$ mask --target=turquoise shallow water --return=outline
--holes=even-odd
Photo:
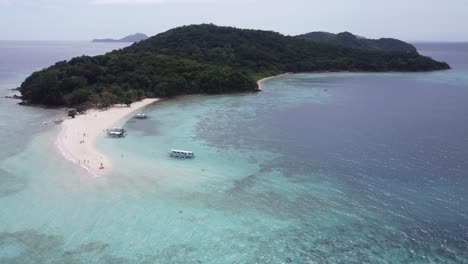
[[[41,126],[42,121],[55,118],[61,111],[19,107],[7,100],[2,101],[0,116],[2,152],[0,162],[0,263],[465,263],[468,259],[468,209],[467,205],[468,135],[467,115],[468,83],[463,80],[468,68],[456,61],[457,69],[447,72],[408,74],[298,74],[268,81],[263,93],[220,96],[193,96],[163,101],[143,110],[151,117],[148,121],[131,119],[121,121],[130,134],[124,139],[99,138],[98,148],[111,156],[115,162],[115,171],[106,177],[94,178],[63,159],[53,144],[60,127]],[[169,159],[167,152],[172,148],[195,150],[196,158],[192,160]],[[426,52],[447,48],[443,46],[429,46]]]

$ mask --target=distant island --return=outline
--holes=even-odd
[[[32,74],[21,85],[20,89],[24,103],[51,106],[62,106],[86,108],[97,107],[106,107],[116,103],[128,103],[148,97],[167,97],[192,94],[215,94],[258,91],[257,81],[262,78],[288,72],[348,71],[357,72],[383,72],[394,71],[407,72],[440,70],[449,69],[449,65],[419,54],[415,49],[409,48],[403,49],[364,47],[351,47],[347,45],[339,45],[305,39],[304,35],[293,37],[270,31],[240,29],[232,27],[223,27],[210,24],[202,24],[179,27],[135,43],[128,47],[98,56],[83,56],[64,61]]]
[[[353,34],[348,32],[344,32],[337,34],[330,33],[326,32],[313,32],[297,36],[297,37],[302,39],[319,43],[327,44],[344,47],[358,49],[380,50],[391,51],[400,51],[417,52],[416,48],[412,45],[403,41],[397,39],[389,38],[382,38],[377,40],[364,38]]]
[[[109,39],[111,38],[103,39],[95,39],[91,41],[93,42],[136,42],[140,41],[145,40],[149,37],[148,36],[142,33],[135,33],[137,34],[130,35],[120,39]]]

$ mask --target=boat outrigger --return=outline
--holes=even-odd
[[[177,150],[174,149],[170,151],[169,154],[171,157],[180,158],[193,158],[195,157],[193,151]]]
[[[145,114],[139,113],[141,114],[137,114],[135,117],[135,118],[140,119],[146,119],[149,117]]]
[[[118,138],[125,137],[126,133],[125,129],[121,128],[110,128],[112,129],[107,129],[107,134],[109,137]]]

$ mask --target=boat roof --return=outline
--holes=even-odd
[[[172,149],[171,152],[175,152],[188,153],[193,154],[193,152],[191,151],[180,150]]]

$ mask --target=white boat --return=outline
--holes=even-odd
[[[107,129],[107,135],[110,137],[118,138],[123,137],[127,134],[126,133],[125,129],[121,128],[110,128],[112,129]]]
[[[137,114],[135,117],[135,118],[140,119],[146,119],[149,117],[145,114],[139,113],[141,114]]]
[[[192,151],[178,150],[173,149],[173,150],[170,151],[169,154],[171,157],[180,158],[194,158],[194,153]]]

